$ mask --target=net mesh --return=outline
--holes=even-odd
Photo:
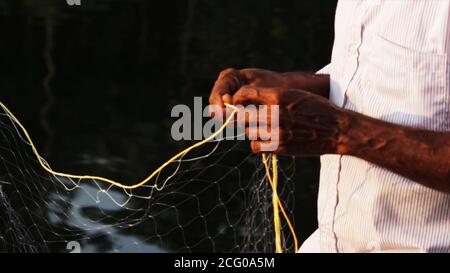
[[[70,252],[74,244],[80,246],[80,252],[275,252],[272,192],[260,157],[249,153],[245,142],[215,141],[190,153],[166,168],[148,184],[134,190],[125,190],[94,180],[74,180],[49,174],[42,169],[30,146],[8,114],[2,112],[0,121],[0,252]],[[280,158],[278,193],[285,209],[293,220],[295,162],[293,158]],[[282,243],[284,251],[292,251],[294,242],[286,223],[282,224]],[[126,169],[126,162],[121,166]]]

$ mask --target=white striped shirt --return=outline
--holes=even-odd
[[[339,106],[388,122],[436,131],[450,131],[449,44],[450,0],[341,0],[338,4],[335,22],[335,41],[330,69],[331,86],[330,99]],[[320,246],[322,252],[450,252],[450,195],[432,190],[383,168],[360,159],[348,156],[327,155],[321,158],[322,163],[318,207]],[[415,147],[404,147],[411,150]]]

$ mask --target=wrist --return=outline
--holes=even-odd
[[[315,74],[303,72],[290,72],[286,73],[279,74],[285,78],[286,86],[284,87],[288,88],[305,90],[320,96],[327,98],[329,98],[330,80],[330,76],[325,74]]]
[[[349,155],[364,159],[370,158],[373,154],[382,149],[392,142],[389,131],[383,130],[382,121],[380,121],[353,111],[343,110],[344,117],[340,125],[340,133],[338,138],[337,153],[343,155]]]
[[[355,151],[355,140],[354,135],[351,131],[355,125],[358,118],[354,112],[347,111],[342,109],[338,119],[337,125],[337,129],[338,133],[337,137],[335,150],[336,154],[343,155],[353,155]]]
[[[340,114],[338,120],[338,135],[336,149],[336,154],[343,155],[348,155],[352,156],[361,157],[361,153],[363,154],[367,152],[366,148],[375,142],[370,135],[369,135],[374,125],[370,123],[370,118],[356,112],[344,109],[341,109]]]
[[[302,92],[300,96],[292,95],[298,99],[289,98],[292,102],[287,108],[290,114],[290,119],[292,123],[292,130],[295,137],[293,142],[300,143],[299,155],[349,154],[351,146],[348,144],[347,137],[352,118],[354,113],[333,105],[329,100],[311,93],[303,91],[297,91]]]

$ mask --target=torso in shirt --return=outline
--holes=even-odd
[[[450,1],[446,0],[397,1],[381,0],[341,0],[338,5],[335,26],[335,41],[330,71],[331,84],[330,99],[339,106],[379,119],[398,124],[435,131],[450,131],[449,48],[449,23]],[[394,251],[433,252],[450,251],[450,195],[437,192],[377,166],[353,157],[323,156],[319,197],[319,224],[322,250],[328,252],[342,251],[349,252],[382,251]]]

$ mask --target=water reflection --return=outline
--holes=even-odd
[[[121,207],[117,207],[117,203],[126,203],[127,197],[115,192],[108,193],[99,192],[98,188],[83,184],[82,188],[77,190],[77,193],[71,201],[74,205],[70,214],[66,221],[76,226],[83,227],[87,233],[83,235],[90,239],[84,238],[81,245],[81,250],[86,253],[99,252],[124,252],[131,253],[135,252],[154,253],[160,253],[165,251],[156,245],[139,242],[132,234],[121,235],[114,225],[106,225],[101,222],[93,221],[84,211],[89,207],[107,211],[112,214],[116,214],[120,213]],[[101,238],[102,243],[100,247],[97,238]]]

